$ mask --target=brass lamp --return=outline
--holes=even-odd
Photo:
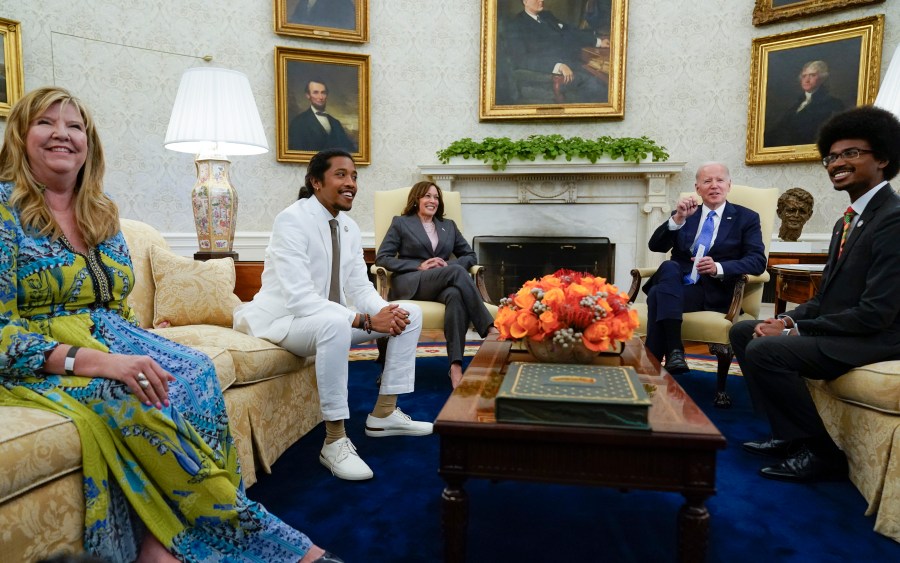
[[[172,111],[164,143],[165,149],[196,154],[197,180],[192,191],[192,205],[199,249],[194,258],[198,260],[226,257],[238,258],[233,246],[238,204],[238,196],[229,179],[230,162],[226,155],[253,155],[268,152],[268,145],[248,79],[243,73],[223,68],[199,67],[189,69],[183,74]]]

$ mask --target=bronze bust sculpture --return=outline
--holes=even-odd
[[[781,225],[779,231],[779,238],[784,241],[798,241],[803,227],[813,214],[813,196],[807,191],[798,187],[789,189],[779,197],[777,204],[777,215],[781,220]]]

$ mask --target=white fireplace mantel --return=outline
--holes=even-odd
[[[538,160],[531,162],[511,162],[502,170],[493,170],[491,164],[456,157],[447,164],[420,165],[418,170],[445,190],[460,192],[464,210],[464,231],[470,240],[479,235],[570,237],[608,237],[616,247],[616,263],[615,284],[626,288],[630,282],[629,270],[636,265],[654,265],[660,263],[664,255],[648,252],[647,243],[653,230],[669,216],[675,194],[670,194],[670,180],[684,169],[685,162],[644,162],[600,161],[596,163],[559,160]]]

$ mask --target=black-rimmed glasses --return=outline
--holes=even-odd
[[[866,149],[854,148],[849,148],[839,153],[831,153],[822,158],[822,164],[826,167],[840,158],[846,161],[857,159],[863,153],[873,153],[874,151]]]

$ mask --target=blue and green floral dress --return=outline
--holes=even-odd
[[[20,405],[52,411],[74,420],[82,440],[85,506],[85,550],[115,562],[135,559],[141,538],[147,529],[183,561],[298,561],[311,546],[310,540],[246,497],[222,395],[211,360],[203,354],[139,328],[126,301],[134,282],[131,259],[121,231],[84,255],[74,251],[66,239],[53,240],[24,232],[16,210],[8,205],[13,184],[0,182],[0,401],[0,405]],[[45,355],[60,342],[120,354],[149,355],[177,379],[169,385],[170,406],[160,409],[142,404],[125,384],[105,378],[44,374]]]

